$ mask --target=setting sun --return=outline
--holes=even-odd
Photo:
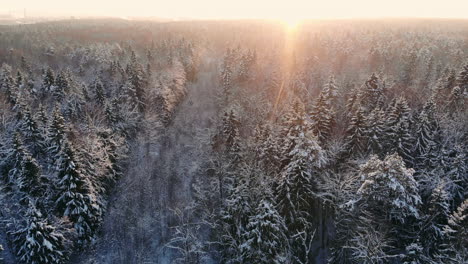
[[[285,18],[280,20],[283,25],[289,30],[287,31],[293,31],[297,29],[300,25],[302,22],[302,20],[294,17],[289,17],[291,18]]]

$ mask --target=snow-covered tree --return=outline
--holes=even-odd
[[[99,206],[94,200],[90,191],[90,184],[83,170],[81,161],[78,158],[76,150],[68,140],[64,140],[58,158],[58,171],[56,187],[58,193],[55,205],[56,210],[60,215],[68,217],[73,223],[79,237],[84,240],[88,239],[93,235],[93,231],[100,220],[101,210]]]
[[[241,245],[246,241],[245,233],[247,232],[247,226],[249,222],[249,218],[252,213],[251,202],[248,183],[246,179],[240,178],[242,179],[234,179],[235,181],[225,202],[224,208],[221,214],[223,226],[223,235],[222,233],[223,246],[225,249],[225,254],[227,259],[227,263],[242,263],[243,257],[241,249]]]
[[[365,83],[361,88],[361,92],[359,93],[361,105],[363,107],[368,111],[370,111],[376,107],[383,107],[385,96],[386,87],[385,86],[385,82],[374,73],[373,73],[369,79]]]
[[[35,206],[31,204],[26,215],[27,222],[25,227],[13,232],[14,242],[17,252],[18,259],[21,263],[30,264],[61,264],[66,262],[68,255],[66,246],[67,240],[58,230],[43,217],[39,210],[35,208]]]
[[[363,155],[366,150],[366,124],[365,120],[364,111],[362,108],[358,108],[352,117],[348,128],[346,132],[346,136],[345,141],[347,152],[349,155],[356,156]]]
[[[34,153],[37,153],[43,150],[44,140],[43,133],[40,129],[35,117],[33,116],[29,107],[25,107],[23,111],[22,118],[22,124],[21,129],[25,139],[26,143],[30,144],[32,148]]]
[[[53,92],[53,94],[57,101],[59,102],[65,97],[65,93],[68,92],[70,84],[70,82],[69,77],[67,73],[63,71],[61,71],[57,76],[56,80],[55,81],[55,86]]]
[[[98,104],[102,105],[103,106],[105,102],[105,97],[104,88],[102,83],[100,80],[96,80],[94,83],[94,92],[95,96],[94,98]]]
[[[446,239],[445,245],[442,245],[442,253],[438,256],[442,263],[448,263],[452,264],[459,263],[466,263],[468,260],[468,249],[466,245],[468,245],[468,199],[467,199],[449,216],[448,223],[444,228],[444,232]]]
[[[29,196],[38,198],[39,197],[44,196],[46,188],[45,184],[46,180],[42,173],[41,167],[38,163],[30,154],[26,152],[21,164],[21,172],[18,180],[18,184],[19,190],[26,194],[26,198]]]
[[[413,139],[410,133],[410,109],[407,102],[405,98],[399,97],[394,103],[389,112],[388,117],[386,123],[386,152],[389,154],[396,152],[404,159],[407,164],[411,164],[412,160],[411,152],[412,140]]]
[[[281,158],[281,168],[285,167],[289,162],[291,158],[290,154],[295,147],[296,143],[299,142],[298,137],[305,134],[310,130],[311,126],[310,122],[307,120],[304,107],[302,103],[298,98],[293,103],[288,111],[283,118],[281,125],[280,137],[279,139]]]
[[[385,113],[381,108],[376,108],[369,113],[369,115],[365,118],[366,128],[365,132],[367,139],[367,150],[371,153],[379,155],[383,153],[384,149],[384,144],[385,140],[384,136],[385,130],[385,124],[386,118]]]
[[[48,139],[50,147],[50,151],[51,150],[53,155],[57,154],[59,152],[65,137],[66,132],[66,128],[65,119],[64,119],[60,110],[58,106],[56,106],[54,110],[52,118],[51,123],[48,129]]]
[[[289,249],[288,240],[286,234],[286,229],[284,221],[275,208],[269,197],[261,200],[249,219],[248,230],[246,234],[247,240],[241,247],[246,263],[269,264],[278,264],[289,263]]]
[[[289,163],[284,169],[275,190],[275,198],[277,205],[278,211],[285,221],[289,233],[292,238],[291,246],[294,255],[298,260],[303,262],[311,256],[306,255],[311,252],[304,252],[302,246],[301,233],[313,233],[313,227],[315,220],[313,212],[320,208],[315,207],[322,202],[318,196],[318,185],[320,181],[320,177],[316,171],[317,167],[321,167],[325,162],[324,152],[317,142],[315,138],[310,135],[301,134],[296,138],[295,148],[290,152],[291,159]]]
[[[317,136],[320,142],[324,143],[328,140],[331,135],[331,131],[335,121],[334,118],[334,111],[333,98],[337,96],[337,89],[333,79],[331,78],[321,92],[311,111],[310,115],[312,122],[312,130]]]
[[[240,151],[241,151],[240,141],[241,143],[239,131],[240,126],[240,122],[237,117],[233,110],[225,113],[223,119],[222,136],[222,140],[225,145],[226,151],[229,155],[233,157],[234,160],[239,160],[241,155]]]
[[[364,181],[358,191],[362,196],[363,201],[371,211],[376,211],[379,216],[383,216],[389,220],[394,220],[404,224],[410,216],[417,219],[420,217],[419,207],[421,203],[421,198],[418,192],[418,185],[416,181],[413,177],[414,169],[407,169],[401,157],[396,154],[391,155],[386,156],[384,160],[380,160],[377,156],[372,156],[360,169],[361,176]]]
[[[52,90],[54,85],[55,85],[55,76],[53,70],[50,68],[48,68],[43,78],[42,86],[43,92],[48,92]]]

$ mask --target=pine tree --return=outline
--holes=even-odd
[[[447,222],[450,210],[449,200],[450,198],[447,192],[445,182],[443,180],[433,189],[427,203],[426,212],[422,219],[419,239],[421,242],[424,248],[425,255],[434,257],[439,250],[440,244],[444,238],[444,233],[443,229]]]
[[[7,96],[8,102],[14,106],[16,105],[17,97],[16,92],[17,94],[17,90],[16,83],[11,74],[11,67],[7,65],[3,65],[1,69],[0,78],[0,90],[4,91],[5,92]]]
[[[47,130],[48,118],[46,110],[42,104],[40,104],[36,115],[35,118],[38,122],[38,126],[40,130],[42,135],[45,135]]]
[[[435,124],[435,120],[430,120],[430,115],[426,111],[422,111],[419,116],[416,131],[416,140],[413,153],[415,158],[416,164],[423,166],[429,163],[428,162],[427,158],[430,153],[429,153],[433,147],[436,143],[435,139],[437,126],[436,128]]]
[[[366,131],[365,131],[367,139],[367,150],[371,153],[379,155],[383,153],[384,149],[384,145],[385,121],[386,120],[385,116],[385,112],[379,108],[374,108],[365,119],[366,127]]]
[[[320,94],[310,114],[312,122],[312,130],[322,144],[326,142],[330,138],[331,134],[332,127],[334,123],[334,115],[332,101],[332,93],[336,93],[334,90],[334,85],[331,80],[324,88]]]
[[[362,108],[358,108],[352,118],[349,126],[346,132],[346,136],[345,141],[347,152],[350,155],[363,155],[366,150],[366,126],[365,122],[364,111]]]
[[[289,247],[286,232],[286,228],[283,220],[276,210],[270,199],[266,197],[260,201],[258,205],[255,209],[253,215],[249,217],[248,230],[246,234],[247,240],[241,247],[246,263],[267,264],[276,264],[289,263],[288,258],[289,260]]]
[[[26,141],[26,143],[29,143],[32,147],[34,153],[38,153],[39,151],[43,150],[44,139],[37,123],[29,107],[25,107],[23,111],[22,118],[22,133],[25,137]]]
[[[365,83],[361,88],[361,92],[359,93],[361,105],[363,107],[367,110],[370,111],[376,107],[383,107],[384,98],[385,94],[385,88],[386,90],[385,84],[374,72],[369,79]]]
[[[32,75],[32,73],[31,68],[29,64],[26,60],[24,56],[21,56],[20,63],[20,68],[24,71],[30,75]]]
[[[420,214],[418,208],[421,203],[421,198],[418,193],[418,185],[416,181],[413,177],[414,169],[407,169],[401,157],[396,154],[386,156],[384,160],[379,160],[377,156],[372,156],[360,169],[361,177],[365,180],[357,192],[362,195],[362,197],[369,209],[375,211],[375,215],[380,216],[384,216],[388,220],[394,220],[404,224],[409,217],[420,218]]]
[[[30,264],[43,264],[41,263],[60,264],[64,263],[67,259],[66,238],[60,233],[56,229],[53,225],[49,224],[47,220],[43,218],[42,214],[36,209],[34,205],[30,205],[26,216],[27,222],[25,227],[13,233],[14,243],[17,249],[18,258],[21,263]]]
[[[468,199],[467,199],[449,216],[448,223],[444,228],[444,232],[446,239],[445,245],[442,245],[443,250],[439,257],[442,263],[449,263],[453,264],[460,263],[466,263],[468,260],[468,248],[465,246],[468,245]]]
[[[257,127],[255,132],[256,152],[259,161],[263,164],[265,168],[272,171],[276,171],[280,164],[280,152],[279,147],[277,143],[277,140],[270,126],[266,124],[266,126]]]
[[[82,244],[94,234],[94,230],[99,223],[101,214],[99,206],[93,201],[90,195],[90,184],[81,166],[81,161],[78,159],[76,151],[72,144],[68,140],[64,140],[61,150],[58,156],[58,171],[56,188],[58,192],[57,199],[55,203],[55,208],[59,214],[70,218],[74,225]]]
[[[318,185],[320,180],[315,169],[322,166],[325,162],[324,154],[322,149],[311,135],[300,134],[296,140],[295,148],[290,153],[291,159],[289,163],[285,168],[275,189],[275,198],[280,215],[285,219],[286,225],[289,233],[293,238],[291,243],[293,254],[296,259],[302,263],[311,257],[308,252],[304,252],[304,248],[302,246],[301,233],[313,233],[314,218],[312,212],[316,211],[316,205],[321,202],[318,196]]]
[[[246,242],[245,234],[247,231],[247,226],[249,222],[249,218],[252,213],[251,202],[249,191],[248,183],[246,179],[240,178],[242,179],[236,180],[231,188],[230,193],[225,203],[224,209],[221,213],[222,220],[224,227],[223,244],[226,249],[226,253],[229,263],[242,263],[242,257],[241,245]]]
[[[280,181],[275,191],[276,195],[277,206],[280,213],[285,219],[288,226],[291,230],[297,230],[304,227],[310,219],[309,213],[312,208],[312,204],[318,191],[317,187],[318,183],[318,179],[314,172],[315,168],[320,167],[324,164],[325,160],[323,150],[317,143],[314,138],[309,135],[300,134],[296,140],[295,148],[290,152],[291,160],[283,171]]]
[[[402,77],[402,81],[403,85],[408,86],[412,85],[415,80],[414,80],[417,63],[418,56],[416,51],[415,48],[413,48],[405,54],[403,58],[404,64]]]
[[[239,133],[240,123],[235,114],[233,110],[229,111],[231,112],[226,112],[223,118],[223,127],[222,129],[223,141],[225,145],[227,153],[232,156],[234,160],[240,160],[240,153],[241,149],[240,142],[240,135]]]
[[[25,81],[23,76],[21,72],[21,71],[18,70],[17,72],[16,79],[16,86],[21,89],[25,87],[24,85],[24,81]]]
[[[56,106],[54,110],[52,120],[48,130],[48,138],[51,151],[52,149],[52,154],[54,155],[58,153],[59,152],[63,142],[65,136],[66,130],[66,126],[65,121],[58,106]]]
[[[19,132],[16,132],[13,137],[12,142],[12,146],[9,151],[6,158],[7,179],[7,183],[11,185],[15,185],[19,179],[21,172],[22,167],[21,166],[24,158],[27,154],[27,149],[25,148]]]
[[[62,71],[57,75],[57,77],[55,81],[55,85],[53,93],[54,96],[58,102],[61,102],[62,100],[65,96],[65,94],[69,89],[70,82],[68,77],[66,73]]]
[[[306,118],[304,107],[301,101],[297,99],[291,106],[290,108],[283,118],[281,125],[281,129],[279,137],[280,145],[281,169],[285,167],[289,162],[291,158],[290,154],[293,149],[298,141],[296,140],[299,136],[304,134],[310,130],[311,126],[310,122]]]
[[[456,112],[464,108],[466,101],[463,94],[462,95],[462,90],[459,86],[455,86],[452,90],[450,94],[448,99],[447,106],[449,110],[451,113]]]
[[[95,101],[102,106],[104,105],[105,99],[104,89],[101,81],[100,80],[96,80],[94,84],[94,86],[95,92],[94,90],[95,96]]]
[[[55,78],[54,73],[51,68],[48,68],[45,74],[43,79],[42,86],[43,92],[50,92],[55,84]]]
[[[459,74],[458,73],[457,82],[458,86],[461,88],[461,92],[462,94],[466,91],[468,90],[468,63],[466,64],[465,64]]]
[[[144,72],[143,67],[137,60],[136,55],[132,49],[130,63],[127,67],[127,73],[129,77],[129,80],[133,87],[134,91],[134,95],[139,110],[142,111],[144,110],[145,86],[146,81]]]
[[[30,196],[37,198],[43,196],[46,188],[45,183],[46,178],[41,175],[41,168],[37,161],[28,153],[25,153],[21,165],[21,175],[18,182],[19,189],[26,194],[24,198],[28,198]]]
[[[386,127],[386,147],[387,153],[391,153],[396,152],[404,159],[407,164],[412,164],[411,148],[412,144],[412,137],[410,133],[410,109],[405,98],[401,97],[394,102],[394,104],[392,107],[388,116]]]
[[[222,91],[224,99],[224,104],[227,104],[231,95],[232,91],[232,71],[230,66],[228,65],[224,65],[221,75]]]

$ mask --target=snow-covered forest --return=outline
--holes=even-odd
[[[308,21],[293,31],[276,22],[255,20],[161,22],[114,19],[48,21],[27,25],[0,25],[0,263],[51,264],[138,263],[240,264],[373,263],[468,263],[468,22],[463,20],[435,20],[425,19]]]

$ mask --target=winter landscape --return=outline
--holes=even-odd
[[[299,1],[279,4],[261,0],[255,3],[202,0],[195,3],[178,0],[172,4],[157,0],[146,9],[142,1],[115,3],[115,13],[103,11],[110,1],[102,1],[89,8],[93,0],[68,5],[51,0],[45,5],[30,1],[6,1],[4,16],[0,11],[0,263],[49,264],[323,264],[393,263],[398,264],[468,264],[468,15],[468,4],[462,1],[415,1],[427,8],[397,0],[392,4],[361,0],[354,2],[332,0],[329,6]]]

